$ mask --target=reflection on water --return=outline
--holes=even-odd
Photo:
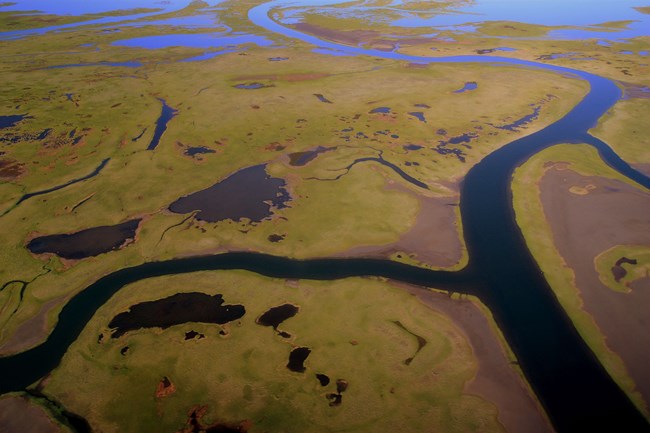
[[[450,38],[449,32],[457,34],[470,34],[476,32],[478,24],[486,22],[506,21],[553,27],[545,37],[557,39],[572,39],[595,38],[605,40],[621,40],[650,34],[650,14],[644,14],[637,8],[650,4],[647,0],[600,0],[595,8],[591,0],[490,0],[468,1],[457,4],[442,2],[414,2],[410,0],[394,0],[382,5],[370,5],[366,1],[347,2],[343,0],[297,0],[288,4],[284,2],[274,2],[283,11],[272,11],[271,18],[285,25],[296,24],[305,20],[305,14],[327,15],[336,18],[353,18],[404,28],[427,28],[433,31],[427,37]],[[155,20],[156,16],[181,10],[192,4],[192,0],[139,0],[97,1],[67,0],[47,2],[40,0],[18,0],[0,7],[0,11],[25,11],[29,14],[45,14],[72,15],[97,14],[86,21],[43,28],[4,32],[0,32],[0,39],[9,39],[85,25],[106,25],[113,24],[125,27],[147,25],[213,29],[221,25],[218,20],[219,5],[223,0],[208,1],[187,16],[171,17]],[[212,47],[244,43],[238,39],[248,37],[259,46],[267,46],[271,43],[264,38],[252,35],[234,35],[235,42],[225,42],[215,45],[206,45],[210,35],[203,35],[203,43],[184,35],[168,35],[160,35],[168,40],[179,38],[176,43],[162,42],[160,48],[171,46],[191,46]],[[100,16],[117,11],[121,12],[116,16]],[[200,39],[202,35],[191,35]]]
[[[167,12],[180,9],[191,3],[191,0],[97,0],[90,1],[84,0],[58,0],[54,1],[32,0],[12,0],[11,4],[2,7],[1,11],[37,11],[42,13],[62,15],[73,15],[75,16],[87,14],[104,13],[119,10],[126,10],[144,8],[156,9]],[[206,3],[212,6],[217,4],[224,0],[213,0]]]
[[[496,21],[508,21],[547,26],[580,28],[551,30],[547,36],[558,39],[600,38],[605,39],[622,39],[648,35],[650,31],[650,15],[640,12],[636,7],[648,5],[648,1],[628,0],[600,0],[596,8],[591,0],[486,0],[463,2],[459,4],[436,2],[414,2],[406,0],[395,0],[384,6],[368,6],[366,2],[353,5],[346,3],[346,7],[331,6],[342,1],[309,1],[293,2],[291,9],[283,10],[282,16],[274,13],[273,18],[286,25],[295,24],[304,20],[304,14],[316,12],[336,18],[357,18],[368,21],[389,24],[395,27],[418,28],[428,28],[440,31],[452,31],[456,33],[473,33],[478,23]],[[602,25],[607,23],[628,21],[627,25]]]

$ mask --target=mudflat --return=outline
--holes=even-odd
[[[556,166],[546,172],[539,184],[545,215],[552,229],[554,241],[558,251],[575,274],[575,284],[584,303],[582,308],[590,314],[606,338],[607,345],[622,358],[629,372],[646,403],[650,401],[650,372],[647,367],[650,361],[650,333],[643,331],[648,329],[647,312],[650,305],[650,279],[637,280],[629,293],[619,293],[601,283],[593,261],[600,253],[618,245],[650,245],[650,193],[617,180],[593,176],[583,176],[571,170]]]

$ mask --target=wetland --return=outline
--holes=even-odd
[[[609,4],[618,22],[600,21],[595,10],[587,23],[573,15],[536,22],[516,13],[482,9],[485,4],[435,6],[396,1],[395,5],[290,4],[279,2],[168,3],[120,13],[97,10],[81,16],[78,8],[46,11],[52,18],[36,25],[34,15],[17,13],[27,0],[0,6],[6,82],[0,127],[0,200],[6,245],[0,253],[0,348],[21,347],[0,357],[1,393],[27,392],[21,411],[41,410],[57,432],[72,425],[36,396],[42,394],[101,431],[277,431],[320,431],[437,430],[518,432],[602,429],[648,432],[647,352],[632,324],[647,307],[647,193],[650,181],[641,169],[650,162],[642,149],[647,126],[643,125],[647,42],[642,8]],[[467,13],[474,7],[486,14],[484,22]],[[614,216],[606,201],[626,211]],[[98,226],[97,214],[114,224]]]

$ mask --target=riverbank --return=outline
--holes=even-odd
[[[529,247],[536,258],[563,306],[598,358],[635,403],[647,416],[648,382],[646,367],[650,354],[646,350],[646,334],[636,332],[639,320],[643,320],[648,302],[647,291],[641,287],[626,291],[615,291],[603,285],[599,278],[599,272],[611,272],[612,263],[605,269],[595,269],[595,259],[602,253],[617,246],[622,258],[635,250],[626,246],[648,244],[650,199],[645,189],[621,176],[600,162],[594,149],[564,145],[551,148],[537,155],[518,169],[513,177],[513,203],[519,224]]]

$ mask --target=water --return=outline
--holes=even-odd
[[[269,11],[285,3],[274,1],[252,8],[248,16],[252,22],[274,32],[310,43],[323,53],[327,52],[360,55],[422,63],[485,63],[497,65],[515,65],[525,69],[542,69],[589,82],[592,91],[562,119],[540,131],[515,141],[490,154],[470,170],[462,185],[460,206],[469,257],[469,265],[461,272],[437,272],[383,260],[351,259],[330,259],[302,261],[251,253],[233,253],[149,263],[117,271],[100,279],[72,298],[62,311],[58,323],[46,342],[32,350],[10,357],[0,359],[0,370],[13,372],[11,376],[2,379],[0,391],[18,390],[44,375],[54,367],[97,309],[126,284],[150,277],[206,270],[244,269],[277,278],[301,278],[330,280],[351,276],[375,275],[430,287],[476,295],[487,305],[518,359],[522,369],[559,432],[592,431],[649,431],[648,424],[603,368],[577,332],[554,295],[529,252],[514,220],[509,186],[513,169],[544,147],[559,143],[587,143],[597,148],[605,161],[621,173],[650,189],[650,179],[634,170],[603,142],[591,136],[587,132],[620,97],[620,91],[614,83],[604,78],[572,69],[501,57],[467,56],[433,58],[339,45],[285,27],[269,18]],[[546,2],[544,7],[570,25],[578,25],[579,13],[560,13]],[[591,25],[598,19],[598,9],[578,0]],[[547,19],[548,12],[537,16],[534,12],[536,1],[531,1],[527,19]],[[499,19],[516,19],[516,9],[500,11]],[[615,32],[619,36],[635,29],[632,24],[626,29]],[[494,4],[492,11],[498,11],[497,2],[485,0],[485,4]],[[615,2],[621,9],[626,9],[627,1]],[[619,19],[617,14],[607,14],[607,20]]]
[[[35,254],[53,253],[63,258],[76,260],[97,255],[118,249],[128,241],[134,239],[141,220],[135,219],[111,226],[101,226],[87,229],[77,232],[69,234],[57,234],[38,237],[31,240],[27,245],[28,250]]]
[[[216,222],[228,219],[235,221],[246,219],[251,222],[259,222],[269,217],[273,214],[274,209],[285,207],[290,198],[289,194],[285,188],[286,184],[285,179],[274,178],[267,174],[265,165],[257,165],[240,170],[208,188],[180,198],[168,207],[172,212],[186,214],[197,210],[196,218],[207,222]]]
[[[159,144],[161,138],[167,128],[168,123],[178,112],[177,110],[169,106],[164,99],[158,98],[162,105],[161,114],[158,119],[156,123],[156,127],[152,139],[147,148],[147,150],[154,150]]]
[[[286,12],[282,20],[282,24],[293,24],[302,21],[305,13],[313,12],[315,7],[319,6],[318,13],[340,18],[360,17],[369,21],[376,21],[396,27],[413,28],[425,28],[438,31],[451,31],[462,34],[473,33],[481,22],[510,21],[545,26],[575,27],[576,28],[551,30],[546,37],[557,39],[573,39],[596,38],[617,40],[647,35],[650,33],[650,15],[638,11],[635,7],[648,5],[648,1],[624,0],[525,0],[484,0],[468,2],[461,2],[457,5],[432,2],[425,3],[420,10],[413,10],[403,7],[407,2],[396,0],[382,8],[369,6],[365,3],[352,4],[345,7],[328,7],[342,1],[320,1],[298,2],[297,7]],[[630,21],[626,26],[602,26],[603,23]],[[390,14],[382,14],[382,11],[390,11]]]
[[[456,93],[463,93],[467,91],[471,91],[476,89],[478,88],[478,84],[475,82],[466,82],[463,87],[453,92]]]

